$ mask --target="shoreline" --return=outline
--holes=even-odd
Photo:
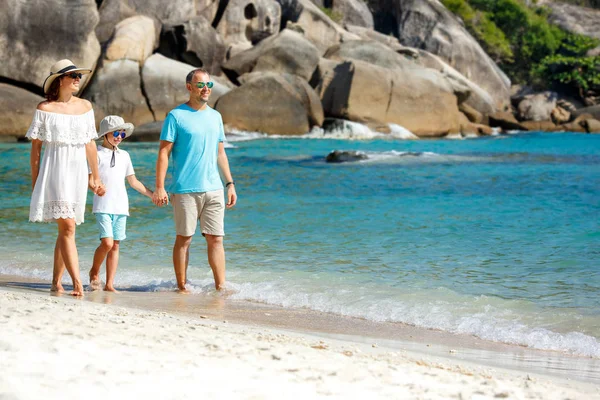
[[[557,352],[532,349],[520,346],[492,342],[465,335],[459,335],[394,323],[378,323],[355,318],[345,317],[303,309],[289,309],[257,303],[231,300],[216,292],[211,295],[183,295],[172,292],[138,292],[125,290],[117,294],[100,291],[87,293],[81,303],[109,304],[113,308],[121,307],[131,310],[141,310],[182,319],[201,320],[210,323],[236,324],[251,329],[274,330],[288,334],[306,336],[326,342],[342,342],[349,346],[357,346],[411,354],[415,357],[440,358],[445,363],[456,363],[476,368],[507,370],[514,374],[529,376],[537,375],[544,379],[559,380],[565,383],[588,385],[600,394],[600,360],[588,357],[579,357]],[[0,275],[0,292],[14,292],[37,295],[51,299],[73,299],[68,295],[55,296],[49,293],[49,283],[19,277]]]

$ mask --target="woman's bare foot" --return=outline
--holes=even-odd
[[[184,287],[182,288],[178,288],[177,291],[178,293],[183,294],[188,294],[190,293],[189,290]]]
[[[80,282],[75,284],[74,283],[74,288],[72,292],[71,293],[72,296],[78,297],[82,297],[84,296],[84,292],[82,284]]]
[[[57,283],[59,284],[52,284],[51,289],[50,291],[53,292],[60,293],[64,293],[64,289],[61,283]]]
[[[105,285],[104,290],[105,291],[109,291],[115,293],[119,293],[112,285],[108,286],[110,285]]]

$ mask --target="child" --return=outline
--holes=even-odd
[[[113,285],[119,258],[119,243],[126,238],[126,221],[129,214],[129,203],[125,183],[125,178],[132,188],[151,199],[153,192],[147,188],[136,178],[129,154],[125,151],[118,148],[119,144],[127,137],[133,133],[134,125],[126,122],[120,116],[108,116],[101,120],[99,138],[103,139],[102,144],[97,147],[99,167],[99,174],[104,185],[104,195],[100,198],[99,193],[94,196],[93,205],[93,212],[96,216],[97,224],[100,231],[100,238],[101,242],[95,252],[92,267],[89,273],[91,290],[98,290],[102,287],[98,273],[106,257],[106,283],[103,290],[116,292]]]

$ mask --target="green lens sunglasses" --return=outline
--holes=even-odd
[[[204,86],[207,86],[210,90],[213,86],[215,84],[211,81],[207,82],[197,82],[196,85],[199,88],[204,88]]]

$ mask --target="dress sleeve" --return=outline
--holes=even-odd
[[[95,120],[93,109],[92,108],[89,113],[88,119],[86,125],[86,135],[88,139],[88,141],[94,140],[98,138],[98,133],[96,129]]]
[[[39,110],[36,110],[34,114],[32,122],[26,134],[26,137],[31,140],[35,139],[44,141],[47,140],[49,133],[46,128],[45,117],[47,115]]]

